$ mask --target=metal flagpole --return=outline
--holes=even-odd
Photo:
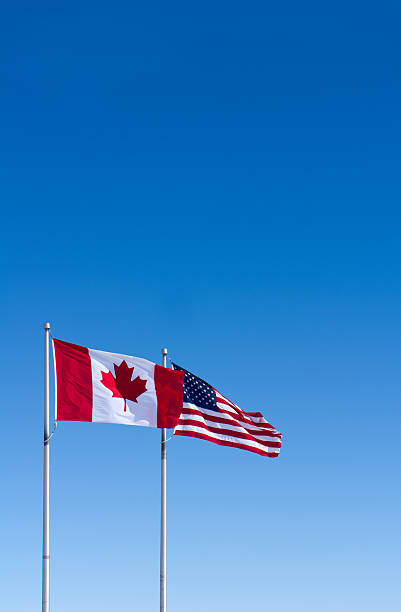
[[[50,515],[49,511],[50,501],[50,447],[49,443],[50,431],[49,402],[49,341],[50,323],[46,322],[44,325],[45,335],[45,366],[44,389],[44,469],[43,492],[43,554],[42,577],[42,612],[49,612],[49,594],[50,588],[49,576],[50,554],[49,540],[50,532]]]
[[[161,532],[160,555],[160,612],[166,612],[166,590],[167,578],[166,574],[167,554],[167,538],[166,523],[167,507],[166,484],[167,468],[166,445],[166,429],[163,427],[161,434]],[[163,367],[167,367],[167,348],[162,348],[162,363]]]

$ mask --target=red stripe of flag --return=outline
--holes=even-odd
[[[233,430],[222,428],[215,427],[199,421],[192,419],[185,418],[179,420],[179,425],[199,427],[208,431],[222,435],[232,436],[232,437],[249,440],[268,447],[277,448],[281,448],[281,442],[272,441],[268,441],[262,440],[257,437],[245,432],[240,432]]]
[[[259,427],[264,428],[268,428],[276,432],[276,429],[269,423],[264,419],[263,415],[260,415],[264,422],[258,422],[246,417],[246,415],[252,413],[246,413],[237,408],[235,416],[232,411],[227,410],[221,407],[217,401],[219,412],[229,415],[233,419],[237,420],[242,421],[250,425]],[[253,413],[256,414],[261,414],[259,413]]]
[[[87,348],[53,338],[54,353],[57,376],[57,419],[68,421],[92,421],[93,390],[92,383],[92,373],[91,362]]]
[[[245,412],[242,410],[231,401],[226,398],[219,393],[215,388],[214,390],[216,393],[216,402],[218,403],[222,403],[230,406],[237,411],[239,411],[239,413],[251,416],[260,417],[264,418],[261,412]]]
[[[219,445],[228,446],[245,450],[250,450],[260,455],[269,457],[274,458],[278,456],[278,452],[265,452],[260,449],[243,444],[215,438],[202,433],[196,432],[176,430],[175,435],[185,436],[199,438],[209,441],[211,441]]]
[[[183,390],[184,372],[171,370],[160,366],[156,364],[155,366],[154,377],[157,400],[157,427],[162,428],[175,428],[181,412],[183,403]]]
[[[268,428],[265,424],[260,424],[250,423],[231,416],[231,418],[227,418],[226,416],[220,416],[220,411],[214,415],[204,412],[198,409],[189,408],[185,406],[182,413],[183,414],[195,415],[200,416],[206,420],[224,423],[230,425],[236,425],[242,427],[251,433],[253,432],[257,435],[270,435],[276,437],[281,437],[281,435],[273,429]],[[251,430],[250,427],[258,429],[258,431]],[[225,410],[223,415],[230,415]]]

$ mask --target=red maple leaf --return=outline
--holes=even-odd
[[[142,379],[138,376],[131,381],[134,367],[129,368],[125,360],[124,359],[120,365],[114,364],[115,378],[111,372],[106,373],[102,372],[102,384],[107,388],[112,391],[112,397],[120,397],[124,399],[124,411],[126,411],[126,399],[137,402],[137,398],[147,390],[146,385],[146,379]]]

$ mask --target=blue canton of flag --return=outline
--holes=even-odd
[[[203,380],[179,366],[173,363],[174,370],[179,370],[184,372],[183,397],[183,402],[195,404],[199,407],[217,411],[216,393],[212,386],[207,383]]]

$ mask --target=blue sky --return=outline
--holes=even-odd
[[[400,124],[399,7],[397,2],[367,3],[221,2],[208,3],[71,2],[64,6],[21,2],[6,6],[0,27],[1,73],[0,199],[1,203],[3,393],[1,541],[1,608],[10,612],[39,608],[41,595],[43,321],[50,320],[54,336],[86,346],[160,360],[164,344],[178,363],[203,377],[246,410],[260,410],[285,435],[282,453],[278,461],[192,439],[173,438],[168,445],[168,603],[173,612],[214,610],[296,612],[394,612],[400,609],[400,412]],[[158,610],[159,566],[159,431],[117,426],[61,423],[52,442],[52,529],[51,600],[56,612]]]

